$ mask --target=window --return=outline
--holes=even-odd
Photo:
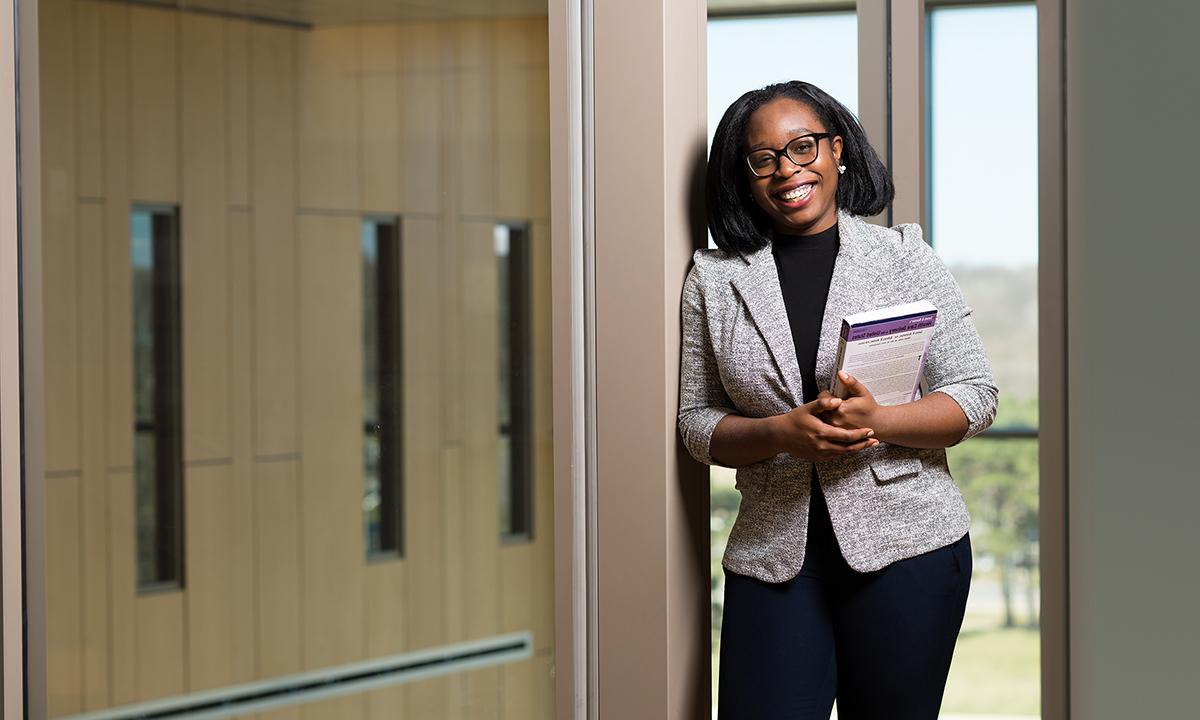
[[[506,539],[528,539],[532,537],[532,435],[531,418],[530,265],[529,233],[526,225],[497,224],[494,229],[498,295],[497,299],[498,343],[498,467],[500,482],[501,536]]]
[[[1031,3],[937,8],[929,11],[929,217],[927,237],[958,280],[990,358],[1001,397],[997,419],[990,429],[948,451],[950,466],[973,515],[972,540],[975,562],[967,612],[942,706],[945,712],[1036,717],[1040,712],[1038,438],[1038,185],[1036,7]],[[1008,142],[1009,150],[998,154],[998,141]]]
[[[131,249],[133,292],[133,371],[135,514],[138,589],[144,591],[183,587],[183,571],[180,302],[179,263],[179,209],[172,207],[134,206],[131,221]]]
[[[363,504],[365,539],[368,557],[386,555],[398,557],[403,555],[402,501],[403,497],[403,357],[401,295],[401,250],[398,218],[367,218],[362,225],[361,248],[362,253],[363,323],[363,459],[364,489]]]

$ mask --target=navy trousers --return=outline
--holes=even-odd
[[[857,573],[846,564],[837,546],[823,496],[815,479],[805,562],[798,576],[781,583],[770,583],[725,570],[725,592],[720,644],[718,712],[719,720],[828,720],[836,697],[839,720],[937,720],[956,640],[963,621],[972,568],[969,534],[947,546],[897,562],[875,572]]]

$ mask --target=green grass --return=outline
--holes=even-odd
[[[1023,628],[1002,629],[996,618],[968,617],[958,640],[942,707],[944,713],[1010,714],[1036,716],[1040,714],[1040,665],[1039,630]]]

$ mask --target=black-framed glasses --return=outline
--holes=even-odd
[[[822,133],[811,133],[794,138],[782,149],[763,148],[752,151],[746,155],[747,162],[753,174],[758,177],[767,177],[775,173],[778,169],[781,156],[786,153],[790,161],[797,166],[805,166],[815,161],[818,156],[820,139],[831,137],[832,133],[824,132]]]

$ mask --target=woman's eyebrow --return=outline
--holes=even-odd
[[[793,139],[802,135],[815,132],[805,127],[788,129],[789,138]],[[752,152],[761,149],[775,149],[767,143],[763,142],[762,143],[758,143],[748,148],[748,152]]]

